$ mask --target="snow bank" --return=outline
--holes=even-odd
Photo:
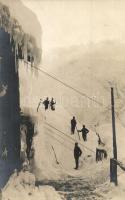
[[[30,200],[61,200],[61,198],[57,192],[52,187],[48,186],[35,187],[35,179],[34,175],[29,172],[28,171],[24,172],[21,171],[18,175],[16,171],[12,176],[11,176],[7,184],[3,190],[2,193],[2,200],[23,200],[21,199]]]
[[[113,183],[112,185],[111,183],[110,189],[111,187],[111,190],[107,195],[108,198],[106,199],[117,200],[124,200],[125,198],[125,172],[122,172],[121,176],[118,177],[118,185],[116,188]]]

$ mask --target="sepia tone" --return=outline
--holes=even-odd
[[[125,73],[125,29],[124,25],[125,17],[125,2],[122,0],[55,0],[0,0],[0,199],[3,200],[74,200],[123,200],[125,196],[125,157],[124,153],[125,139],[124,135],[125,129],[125,83],[124,79]]]

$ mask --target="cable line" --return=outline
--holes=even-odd
[[[74,88],[66,83],[65,83],[57,78],[53,75],[50,74],[44,70],[42,69],[44,68],[41,69],[35,66],[32,66],[32,67],[41,72],[53,79],[59,82],[65,86],[73,90],[82,96],[83,96],[89,99],[89,100],[94,102],[103,107],[106,107],[104,108],[111,111],[111,107],[110,109],[109,106],[107,106],[100,102],[95,100],[94,99],[90,97],[86,94],[82,92],[77,89]],[[29,62],[25,61],[23,62],[26,63],[30,65],[31,65]],[[116,117],[120,120],[118,117],[118,116]],[[116,112],[115,113],[116,115]],[[124,126],[125,128],[125,125]]]
[[[76,92],[82,96],[86,97],[87,98],[91,101],[95,102],[96,103],[100,106],[104,107],[109,110],[110,110],[112,109],[108,107],[110,106],[107,106],[100,102],[95,100],[94,99],[90,97],[86,94],[82,92],[77,89],[74,88],[68,84],[63,82],[64,81],[60,80],[53,75],[50,74],[44,70],[43,71],[43,67],[42,69],[33,65],[31,67],[41,72],[47,76],[59,82],[64,85],[64,86],[69,88]],[[117,120],[118,118],[121,123],[121,124],[125,129],[125,124],[123,123],[119,117],[115,111],[115,113],[117,118]],[[29,65],[31,65],[29,62],[25,61],[23,62]]]
[[[62,142],[52,135],[50,133],[46,132],[50,137],[54,139],[54,142],[56,139],[56,141],[65,147],[70,151],[73,152],[73,149],[69,148],[71,147],[68,147]],[[82,155],[82,159],[84,162],[84,158],[85,158],[83,154]]]
[[[32,65],[31,67],[41,72],[47,76],[59,82],[64,85],[64,86],[69,88],[76,92],[82,96],[83,96],[89,99],[89,100],[94,102],[100,106],[105,107],[105,109],[110,110],[112,109],[108,107],[110,106],[109,105],[107,106],[100,102],[95,100],[94,99],[90,97],[86,94],[82,92],[77,89],[74,88],[68,84],[63,82],[64,81],[60,80],[53,75],[50,74],[44,70],[43,71],[43,67],[42,69],[38,67]],[[25,61],[23,62],[29,65],[31,65],[29,62]]]
[[[59,137],[65,141],[65,139],[66,138],[62,137],[62,135],[59,135],[61,134],[57,131],[53,133],[55,134]],[[67,140],[68,142],[74,145],[74,142],[70,140]],[[67,135],[63,135],[66,137],[67,137]],[[49,128],[48,131],[51,131]],[[47,123],[46,125],[48,125]]]
[[[89,99],[89,100],[94,102],[101,106],[104,106],[103,103],[100,102],[95,100],[91,97],[90,97],[86,94],[82,92],[75,88],[74,88],[68,84],[57,78],[53,75],[52,75],[44,70],[43,71],[43,67],[42,69],[35,66],[33,66],[31,67],[41,72],[47,76],[59,82],[64,85],[64,86],[69,88],[82,96],[83,96]],[[23,62],[26,63],[30,65],[32,65],[26,61]]]
[[[47,131],[47,134],[55,140],[59,142],[60,144],[64,146],[71,151],[74,151],[72,149],[68,147],[62,142],[55,137],[49,133]]]
[[[76,142],[76,140],[72,138],[62,131],[61,131],[53,126],[46,122],[46,124],[52,128],[53,129],[54,129],[59,132],[66,136],[67,138],[71,139],[71,140]],[[93,153],[95,154],[95,152],[91,149],[80,143],[80,145],[87,149]]]
[[[90,97],[86,94],[82,92],[77,89],[74,88],[68,84],[63,82],[64,81],[60,80],[53,75],[52,75],[44,70],[43,71],[43,67],[42,69],[40,68],[33,65],[31,67],[41,72],[55,80],[59,82],[65,86],[73,90],[82,96],[83,96],[89,99],[89,100],[94,102],[101,106],[105,107],[106,109],[110,110],[112,109],[108,107],[110,106],[107,106],[100,102],[95,100],[94,99]],[[25,61],[23,62],[29,65],[31,65],[29,62]]]

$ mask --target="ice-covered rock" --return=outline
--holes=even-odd
[[[22,171],[18,173],[15,169],[15,171],[11,177],[10,178],[7,184],[4,188],[2,192],[2,200],[23,200],[21,199],[30,200],[61,200],[61,198],[59,194],[55,191],[55,189],[49,186],[44,186],[36,187],[35,184],[35,176],[31,173],[28,171]]]

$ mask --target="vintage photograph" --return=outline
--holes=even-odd
[[[0,200],[125,200],[125,23],[125,0],[0,0]]]

